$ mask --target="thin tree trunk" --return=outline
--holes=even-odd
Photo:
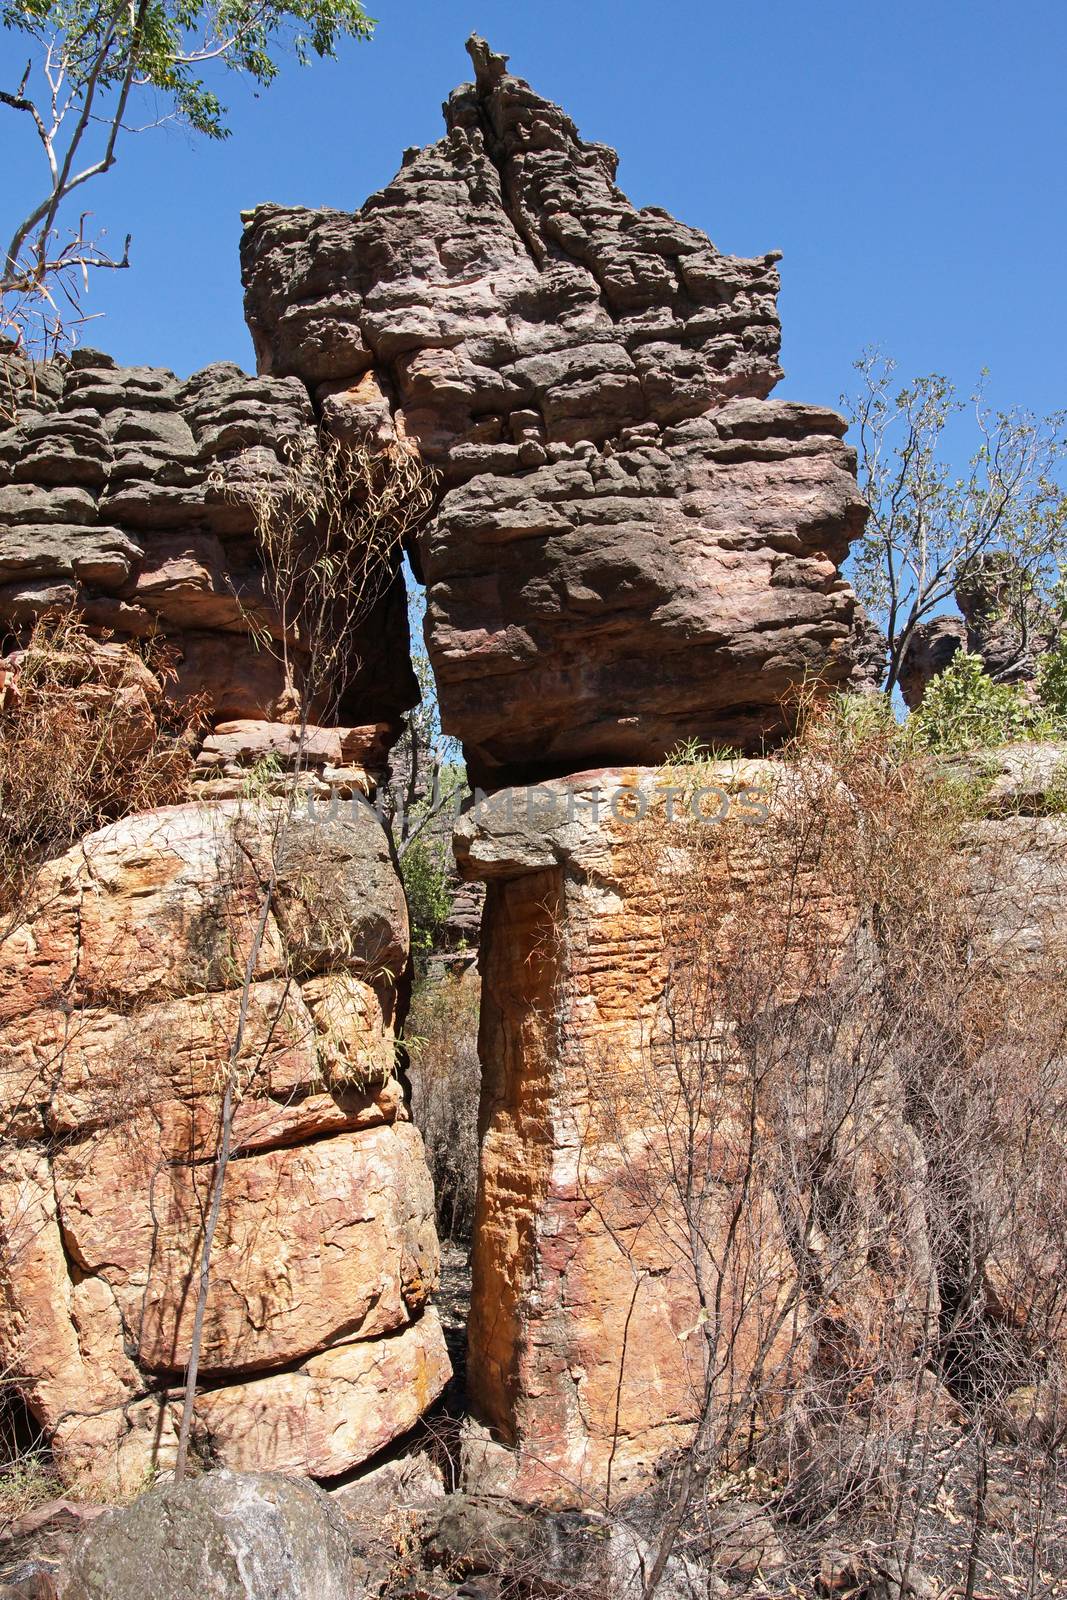
[[[237,1025],[228,1058],[226,1082],[220,1118],[220,1135],[200,1259],[198,1294],[185,1379],[182,1414],[174,1475],[179,1483],[185,1476],[208,1297],[210,1288],[210,1264],[213,1241],[220,1213],[226,1174],[230,1157],[235,1096],[236,1065],[242,1047],[255,971],[265,933],[276,881],[276,871],[263,887],[263,898],[245,968]]]

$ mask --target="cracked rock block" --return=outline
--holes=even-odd
[[[573,1506],[626,1498],[652,1481],[659,1463],[692,1440],[707,1396],[718,1441],[764,1427],[809,1368],[849,1353],[910,1351],[938,1305],[922,1202],[924,1162],[892,1061],[879,1058],[854,1089],[851,1116],[834,1123],[832,1086],[860,1047],[849,1028],[856,998],[872,980],[865,930],[822,859],[804,854],[806,790],[784,767],[764,761],[711,764],[700,780],[712,818],[728,803],[726,823],[695,823],[678,788],[671,818],[661,769],[599,770],[489,797],[460,820],[454,842],[462,876],[487,882],[482,941],[481,1146],[466,1387],[484,1433],[467,1441],[467,1481],[535,1502]],[[838,1210],[833,1236],[811,1242],[806,1220],[816,1203],[813,1193],[781,1181],[824,1142]],[[792,910],[783,904],[781,861],[797,854]],[[832,1050],[818,1032],[823,1017],[840,1018]],[[806,1285],[821,1282],[820,1323],[811,1313]],[[882,1273],[872,1238],[895,1264]]]
[[[174,1459],[180,1379],[189,1355],[201,1242],[220,1130],[220,1097],[231,1069],[236,1093],[231,1153],[214,1244],[194,1436],[203,1452],[234,1465],[330,1476],[348,1471],[412,1426],[445,1386],[450,1369],[431,1296],[438,1272],[432,1184],[395,1070],[394,1024],[408,952],[407,909],[384,834],[371,814],[314,821],[270,800],[168,807],[107,826],[43,868],[32,901],[7,939],[0,983],[0,1228],[4,1255],[2,1357],[32,1413],[53,1443],[61,1471],[127,1490]]]
[[[247,215],[242,250],[247,316],[263,374],[303,377],[337,435],[413,442],[442,475],[442,503],[411,554],[427,589],[426,634],[447,730],[462,740],[474,781],[497,785],[603,761],[656,761],[683,738],[729,741],[751,749],[780,734],[789,719],[780,702],[804,679],[844,685],[853,670],[855,598],[838,569],[865,516],[841,419],[829,411],[767,399],[779,377],[776,252],[748,260],[722,254],[705,235],[655,207],[635,208],[615,184],[615,152],[582,140],[571,120],[472,40],[477,80],[454,91],[445,107],[446,137],[407,156],[396,178],[355,213],[262,206]]]

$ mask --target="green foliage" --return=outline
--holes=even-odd
[[[1052,715],[1067,721],[1067,633],[1063,633],[1039,664],[1037,682],[1038,696],[1042,706]]]
[[[216,60],[266,86],[277,76],[279,53],[290,52],[303,64],[313,56],[333,57],[340,37],[370,38],[374,25],[359,0],[285,0],[259,5],[251,0],[142,0],[138,5],[97,4],[92,0],[5,0],[0,15],[6,28],[28,35],[43,52],[51,48],[63,62],[67,94],[82,95],[120,89],[131,75],[137,86],[163,94],[186,125],[210,138],[226,138],[225,107],[205,82],[201,69]]]
[[[286,766],[278,754],[272,752],[259,757],[246,771],[242,784],[242,798],[249,800],[257,800],[272,793],[274,789],[286,775]]]
[[[665,765],[671,768],[702,767],[722,761],[737,760],[739,753],[737,747],[725,744],[706,743],[694,736],[686,740],[679,741],[667,755]]]
[[[1052,600],[1054,614],[1058,620],[1058,633],[1051,647],[1038,664],[1037,689],[1040,704],[1051,714],[1067,723],[1067,567],[1061,566],[1058,580],[1053,589]]]
[[[836,741],[850,750],[866,744],[872,740],[895,736],[901,731],[894,715],[890,697],[883,693],[860,693],[840,692],[830,698],[828,712]]]
[[[908,722],[909,735],[920,747],[945,751],[959,751],[999,745],[1034,736],[1044,730],[1041,717],[1028,703],[1017,686],[998,683],[989,677],[979,656],[959,650],[947,668],[927,685],[921,704]]]
[[[0,336],[40,357],[54,354],[72,343],[91,269],[128,267],[130,235],[119,257],[106,248],[106,231],[87,228],[90,210],[70,203],[83,187],[113,169],[126,135],[174,121],[212,140],[228,137],[224,106],[207,77],[213,69],[228,68],[265,87],[278,75],[280,56],[332,56],[341,37],[369,38],[373,25],[358,0],[130,0],[0,0],[0,22],[13,38],[29,42],[23,71],[0,85],[0,106],[13,113],[40,151],[37,194],[29,196],[25,212],[1,220],[11,229],[0,259]]]
[[[433,841],[414,839],[400,858],[402,875],[408,904],[412,953],[417,974],[424,973],[449,913],[451,902],[448,863],[444,853],[435,849]]]

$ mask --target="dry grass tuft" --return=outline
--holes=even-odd
[[[7,919],[16,910],[37,865],[68,848],[82,835],[118,817],[185,799],[191,765],[190,732],[199,718],[196,705],[170,706],[163,691],[171,669],[164,649],[149,647],[140,654],[127,646],[99,641],[74,617],[64,614],[37,622],[24,649],[7,658],[0,704],[0,917]]]
[[[405,1042],[409,1051],[413,1117],[425,1142],[435,1187],[438,1230],[446,1240],[468,1242],[473,1228],[478,1162],[477,1124],[481,1077],[478,1053],[479,985],[473,973],[426,978],[416,989],[405,1030]]]

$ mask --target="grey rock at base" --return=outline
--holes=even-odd
[[[356,1571],[347,1519],[326,1493],[309,1482],[265,1473],[243,1474],[222,1470],[153,1489],[129,1506],[105,1513],[86,1529],[75,1544],[63,1600],[275,1600],[362,1600],[367,1594]]]
[[[391,1515],[397,1512],[430,1510],[445,1497],[444,1479],[440,1468],[422,1451],[386,1463],[361,1474],[330,1491],[331,1499],[352,1518],[381,1532]]]
[[[615,1600],[640,1600],[656,1558],[656,1550],[621,1518],[594,1512],[531,1512],[502,1500],[460,1494],[449,1496],[424,1545],[433,1562],[502,1579],[502,1593],[508,1593],[515,1580],[537,1576],[539,1593],[554,1596],[603,1593]],[[668,1555],[656,1592],[658,1600],[707,1600],[726,1593],[723,1582],[705,1569],[675,1554]],[[459,1592],[481,1592],[467,1587]]]

